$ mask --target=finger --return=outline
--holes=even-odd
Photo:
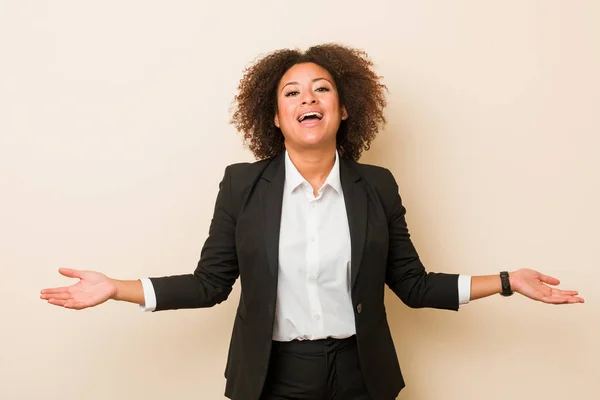
[[[49,299],[48,302],[50,304],[63,307],[67,302],[67,300],[55,299]]]
[[[550,304],[565,304],[584,303],[584,299],[582,298],[571,296],[572,297],[551,296],[547,296],[540,299],[543,302]]]
[[[550,285],[556,285],[560,284],[560,280],[556,278],[547,275],[541,274],[540,275],[540,279],[541,281]]]
[[[71,294],[69,293],[55,293],[51,294],[43,294],[39,297],[42,299],[46,299],[47,300],[51,299],[62,300],[66,300],[72,298]]]
[[[52,294],[63,293],[68,292],[69,287],[59,287],[57,288],[47,288],[42,290],[41,293],[42,294]]]
[[[69,299],[63,306],[65,308],[80,310],[86,308],[90,307],[93,305],[88,301],[82,301],[73,299]]]
[[[89,307],[89,305],[81,302],[70,301],[66,303],[65,302],[64,308],[79,310]]]
[[[583,298],[577,297],[573,297],[569,299],[568,303],[574,304],[575,303],[585,303],[585,300]]]
[[[548,304],[564,304],[568,302],[568,300],[564,298],[551,296],[547,296],[540,299],[540,301],[541,301]]]
[[[76,310],[82,309],[88,307],[87,305],[81,302],[77,302],[71,299],[66,300],[58,299],[49,299],[47,303],[51,304],[65,308],[72,309],[78,309]]]
[[[64,276],[72,278],[81,278],[81,272],[83,271],[73,269],[65,268],[59,268],[59,273]]]
[[[553,289],[553,295],[564,296],[575,296],[579,294],[577,291],[569,290],[567,290]]]

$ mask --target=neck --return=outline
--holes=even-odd
[[[335,147],[331,148],[315,149],[298,151],[292,148],[286,147],[286,149],[292,162],[298,171],[311,185],[317,191],[322,185],[331,171],[335,163],[336,151]]]

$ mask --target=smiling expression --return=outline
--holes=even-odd
[[[333,78],[327,70],[314,63],[301,63],[293,66],[284,74],[279,83],[277,91],[277,111],[275,115],[274,122],[284,135],[286,148],[292,147],[299,150],[303,148],[317,148],[330,147],[335,148],[336,136],[340,123],[348,117],[345,107],[340,104],[339,97]]]

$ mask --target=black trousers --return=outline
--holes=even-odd
[[[355,336],[345,339],[326,339],[310,341],[273,342],[271,357],[266,382],[260,400],[372,400],[366,389],[361,373]]]

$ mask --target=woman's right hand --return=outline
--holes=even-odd
[[[59,273],[67,277],[80,279],[79,281],[71,286],[42,289],[40,298],[48,301],[48,303],[66,308],[75,309],[82,309],[95,306],[101,304],[114,297],[117,291],[117,287],[114,281],[103,274],[98,272],[60,268]]]

